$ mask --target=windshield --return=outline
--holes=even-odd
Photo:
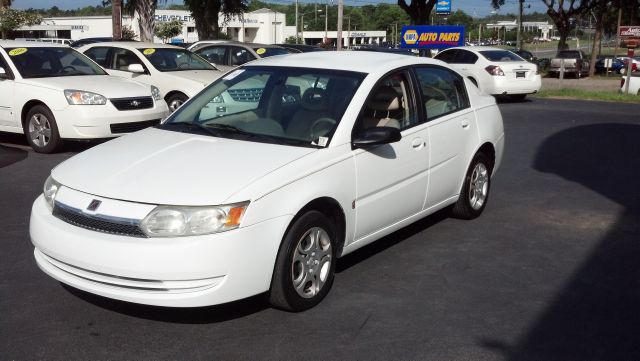
[[[497,62],[506,61],[524,61],[521,57],[514,53],[510,51],[504,50],[488,50],[478,52],[483,55],[487,60]]]
[[[142,48],[138,49],[151,63],[156,69],[162,72],[192,70],[216,70],[216,68],[214,67],[201,57],[185,49],[163,48]]]
[[[290,54],[290,53],[287,49],[283,48],[267,47],[257,47],[252,49],[261,57],[268,57],[277,55],[281,55]]]
[[[183,106],[159,127],[165,129],[186,132],[194,132],[207,135],[253,141],[312,147],[325,147],[328,143],[352,98],[365,76],[361,73],[320,69],[252,66],[238,69],[217,80]]]
[[[106,75],[106,73],[96,64],[87,57],[71,48],[63,47],[21,47],[17,48],[6,48],[7,53],[23,78],[37,78],[91,75]]]

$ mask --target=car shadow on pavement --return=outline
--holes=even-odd
[[[0,144],[0,168],[3,168],[15,163],[22,161],[28,157],[28,151],[18,148],[12,147],[8,147]]]
[[[105,142],[114,138],[105,138],[101,139],[81,140],[65,140],[58,152],[65,152],[78,153]],[[12,147],[13,145],[23,147],[29,147],[25,137],[23,134],[0,132],[0,143],[4,143],[7,148],[18,150],[19,148]],[[0,157],[3,153],[3,149],[0,149]]]
[[[186,324],[202,324],[217,323],[247,316],[261,311],[270,307],[263,294],[238,301],[220,305],[207,307],[187,308],[165,307],[144,305],[110,299],[86,292],[61,283],[62,287],[75,296],[98,307],[129,316],[139,318],[156,321]]]
[[[536,170],[557,175],[586,187],[621,205],[624,209],[602,239],[595,246],[587,258],[581,261],[580,266],[561,290],[555,295],[539,318],[525,332],[515,345],[508,345],[503,342],[494,340],[481,340],[485,347],[504,352],[507,360],[640,360],[640,125],[626,124],[599,124],[576,127],[562,131],[546,139],[538,149],[533,165]]]

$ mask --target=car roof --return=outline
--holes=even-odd
[[[434,64],[446,66],[445,62],[429,58],[377,52],[366,53],[353,51],[327,51],[325,52],[311,52],[268,57],[258,59],[246,64],[245,66],[274,66],[297,67],[353,71],[357,71],[367,73],[385,73],[395,68],[417,64]]]
[[[203,40],[193,44],[190,46],[200,46],[209,45],[224,44],[228,44],[251,47],[252,48],[258,47],[259,48],[282,48],[282,46],[273,44],[249,43],[230,40]]]
[[[443,49],[445,50],[458,49],[468,50],[473,52],[486,51],[510,51],[512,50],[495,47],[487,46],[462,46],[460,47],[455,47],[447,49]]]
[[[13,40],[0,40],[0,47],[5,48],[26,47],[24,48],[37,47],[57,47],[68,48],[68,45],[50,42],[31,41]]]
[[[168,44],[156,43],[145,42],[129,41],[112,41],[110,42],[101,42],[97,43],[87,44],[85,45],[98,46],[114,46],[132,49],[149,48],[162,48],[181,49],[185,49],[181,47]]]

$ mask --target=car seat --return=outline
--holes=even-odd
[[[301,98],[300,107],[294,114],[286,130],[286,134],[298,138],[311,140],[312,136],[311,132],[313,124],[321,118],[329,118],[329,104],[325,90],[320,88],[308,88],[303,94]]]
[[[398,93],[393,87],[386,85],[380,85],[375,91],[367,103],[367,114],[363,120],[363,124],[364,128],[379,127],[394,127],[400,129],[400,123],[396,118],[402,114],[402,102]]]

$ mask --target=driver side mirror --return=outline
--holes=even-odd
[[[135,64],[130,64],[127,69],[129,72],[136,73],[144,73],[145,71],[142,65],[141,64],[133,63]]]
[[[368,128],[356,135],[352,141],[352,146],[355,148],[361,148],[365,149],[369,147],[397,142],[402,138],[400,130],[394,127],[371,127],[373,128]]]
[[[0,67],[0,79],[7,79],[8,77],[8,76],[4,68],[2,67]]]

